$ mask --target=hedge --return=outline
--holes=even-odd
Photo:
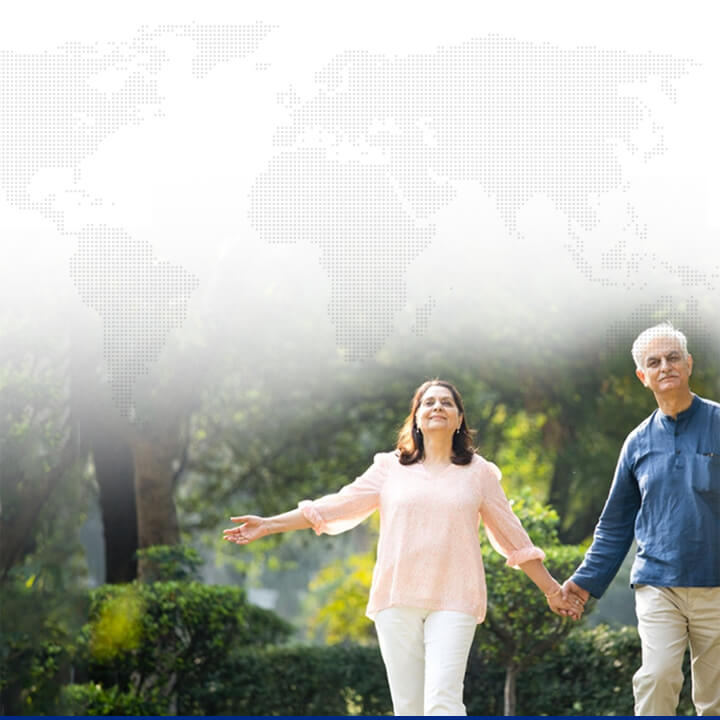
[[[45,642],[32,644],[24,640],[27,627],[4,628],[1,689],[9,701],[3,710],[12,714],[141,715],[374,715],[391,713],[391,702],[379,649],[351,644],[322,647],[287,646],[292,628],[273,613],[248,604],[240,588],[174,581],[101,587],[88,593],[88,621],[80,633],[51,632],[49,623],[41,627]],[[602,626],[591,629],[575,626],[554,651],[548,652],[518,677],[517,713],[528,715],[632,715],[632,676],[640,663],[639,639],[635,628],[612,630]],[[477,634],[465,682],[465,701],[470,715],[501,715],[504,670],[480,655],[482,627]],[[686,680],[678,713],[692,712],[686,660]]]
[[[178,706],[169,708],[179,714],[232,715],[375,715],[391,713],[391,704],[383,665],[378,648],[353,645],[337,645],[330,647],[250,647],[228,659],[208,675],[197,677],[197,687],[179,689]],[[595,629],[575,629],[557,651],[549,654],[521,675],[518,684],[518,715],[631,715],[633,702],[631,678],[639,663],[639,640],[634,627],[615,631],[601,626]],[[156,692],[142,701],[130,690],[117,687],[103,688],[97,685],[67,686],[63,693],[63,711],[75,714],[162,714],[165,700]],[[473,652],[465,680],[465,700],[469,715],[502,715],[503,668],[485,664],[477,653]],[[678,714],[691,713],[687,677]],[[193,698],[193,707],[186,699]]]
[[[82,707],[98,708],[94,715],[113,707],[112,714],[158,714],[158,709],[175,714],[208,714],[206,708],[212,706],[216,687],[226,687],[225,668],[232,664],[233,657],[253,648],[282,643],[289,637],[293,628],[275,614],[247,603],[242,588],[175,581],[146,584],[106,585],[89,592],[85,603],[88,622],[72,636],[67,628],[52,634],[42,631],[47,640],[38,640],[37,635],[3,626],[0,688],[2,692],[3,714],[52,714],[61,705],[78,709],[72,714],[85,714]],[[62,688],[72,678],[76,684]],[[49,628],[47,620],[41,630]]]
[[[141,714],[154,714],[165,698],[165,710],[173,714],[214,714],[218,689],[228,687],[227,669],[250,648],[257,648],[286,641],[293,628],[273,613],[247,603],[243,589],[227,586],[210,586],[195,582],[174,582],[134,583],[122,586],[103,586],[92,592],[88,622],[84,632],[85,641],[76,660],[79,674],[97,685],[118,688],[118,704],[128,703],[126,695],[147,700],[152,710]]]

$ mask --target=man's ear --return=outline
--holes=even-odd
[[[640,368],[636,368],[636,375],[642,384],[646,387],[647,387],[646,378],[644,371]]]
[[[693,359],[691,354],[688,354],[687,359],[689,371],[688,375],[692,375],[693,363]]]

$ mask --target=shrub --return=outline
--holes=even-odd
[[[579,628],[573,631],[559,648],[540,663],[523,674],[523,682],[518,688],[518,713],[578,715],[633,715],[632,676],[641,664],[640,640],[635,627],[627,627],[615,630],[601,625],[591,629]],[[677,714],[694,714],[690,696],[689,666],[686,657],[684,666],[685,680]]]
[[[0,605],[0,714],[40,714],[52,712],[62,684],[70,680],[74,641],[86,610],[86,596],[42,590],[28,584],[7,581],[2,587],[2,601]]]
[[[162,714],[170,710],[178,714],[233,715],[390,715],[392,707],[383,664],[378,648],[353,645],[336,645],[328,647],[245,647],[216,662],[215,666],[187,679],[177,695],[177,708],[170,707],[164,689],[167,678],[142,692],[116,685],[103,688],[96,683],[65,688],[61,711],[79,714]],[[632,676],[640,662],[639,638],[634,628],[615,630],[600,626],[592,629],[575,628],[561,645],[524,671],[518,687],[517,712],[524,715],[632,715]],[[469,715],[503,715],[504,667],[488,662],[476,653],[472,653],[465,681],[465,700]],[[678,714],[691,714],[687,663],[686,679]]]
[[[144,569],[143,582],[147,583],[154,582],[169,581],[200,580],[200,570],[203,564],[203,558],[195,548],[185,545],[156,545],[136,551],[138,560],[143,561]]]
[[[107,689],[98,684],[92,683],[84,684],[71,684],[64,687],[61,692],[57,710],[64,715],[125,716],[160,715],[165,713],[167,705],[166,699],[157,693],[151,696],[141,697],[132,692],[122,692],[115,686]]]
[[[237,587],[207,586],[199,583],[159,582],[150,584],[137,583],[104,586],[91,592],[89,622],[84,629],[82,651],[78,657],[79,675],[107,688],[116,687],[118,695],[110,697],[80,694],[71,696],[75,703],[82,701],[123,703],[128,692],[140,702],[146,699],[155,706],[164,697],[166,709],[174,714],[211,713],[207,708],[213,704],[213,695],[226,666],[238,655],[248,649],[285,641],[291,633],[291,627],[273,613],[246,603],[244,591]]]
[[[352,714],[369,715],[390,714],[392,707],[383,662],[378,648],[353,645],[338,645],[327,647],[270,648],[252,651],[236,658],[228,673],[228,704],[222,711],[236,715],[343,715]]]

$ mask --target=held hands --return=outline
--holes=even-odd
[[[558,584],[556,590],[546,593],[546,597],[550,608],[554,613],[564,617],[569,617],[577,621],[582,617],[584,606],[584,601],[574,593],[567,590],[565,586],[561,586]]]
[[[258,516],[249,515],[245,516],[238,516],[230,518],[233,523],[243,523],[238,527],[223,529],[223,538],[228,541],[241,545],[247,544],[268,534],[265,518]]]
[[[590,596],[589,592],[572,581],[573,580],[567,579],[563,585],[564,592],[580,601],[581,605],[584,607]]]

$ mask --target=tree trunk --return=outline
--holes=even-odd
[[[75,420],[86,451],[92,454],[102,520],[105,545],[105,583],[127,583],[137,577],[137,563],[135,555],[138,547],[134,468],[129,438],[131,430],[127,419],[121,416],[112,398],[107,384],[101,381],[98,368],[101,361],[92,351],[84,349],[89,345],[78,336],[73,346],[72,359],[73,382],[72,387],[72,405]]]
[[[135,434],[132,444],[135,472],[135,490],[136,494],[139,548],[142,549],[156,545],[171,545],[179,543],[179,528],[173,496],[173,486],[174,482],[173,461],[177,457],[178,433],[173,434],[173,424],[165,428],[163,436],[158,433],[144,433],[138,429]],[[138,576],[141,581],[145,574],[145,564],[141,558],[138,564]]]
[[[136,553],[138,545],[134,468],[130,438],[132,430],[127,418],[123,417],[113,399],[109,385],[102,377],[103,360],[97,330],[88,319],[86,326],[73,324],[71,334],[72,342],[70,347],[71,375],[71,405],[74,422],[78,428],[83,450],[92,455],[103,526],[106,583],[121,583],[131,581],[137,577]]]
[[[138,528],[134,477],[135,473],[132,452],[126,437],[118,432],[93,436],[92,449],[96,479],[98,484],[105,542],[105,582],[111,584],[129,582],[137,577]]]
[[[516,683],[518,671],[518,666],[511,664],[506,667],[506,674],[504,690],[504,716],[514,716],[516,713]]]

